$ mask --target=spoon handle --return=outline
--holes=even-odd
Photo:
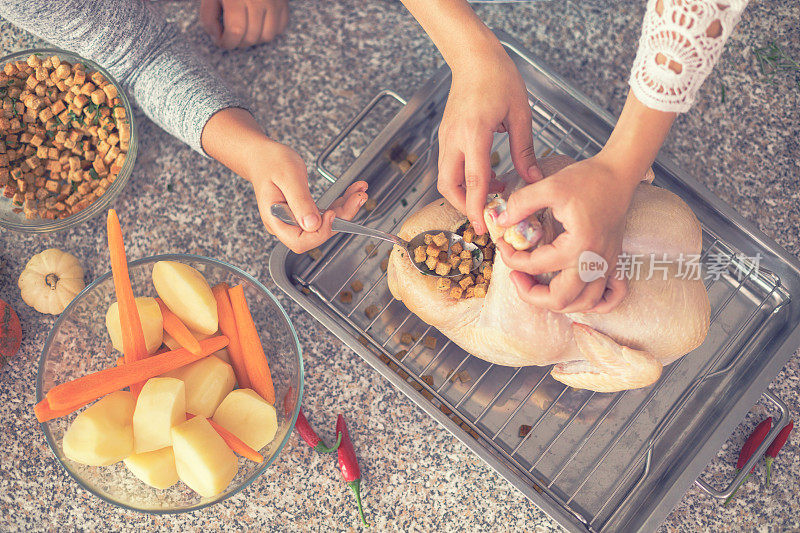
[[[407,247],[407,242],[397,236],[375,229],[367,227],[348,221],[338,218],[334,218],[332,224],[332,231],[357,234],[380,239],[399,245],[403,247]],[[271,206],[270,210],[271,214],[283,222],[295,226],[299,226],[286,203],[276,203]]]

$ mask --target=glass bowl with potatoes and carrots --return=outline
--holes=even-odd
[[[199,509],[237,494],[268,468],[286,444],[296,420],[303,392],[303,356],[296,333],[280,303],[258,280],[234,266],[210,258],[185,254],[171,254],[127,261],[119,221],[113,209],[108,216],[108,236],[111,271],[91,282],[60,314],[48,336],[39,363],[34,411],[49,445],[67,472],[83,487],[104,500],[125,508],[151,513],[177,513]]]

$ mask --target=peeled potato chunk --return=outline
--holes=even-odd
[[[163,331],[162,316],[161,311],[155,299],[151,297],[137,297],[135,301],[140,318],[146,346],[148,353],[152,354],[160,347],[163,341],[162,335]],[[114,348],[122,353],[123,350],[121,327],[118,304],[117,302],[113,302],[109,307],[106,316],[106,326]]]
[[[211,417],[225,397],[232,391],[235,385],[235,375],[231,366],[212,355],[195,362],[164,374],[164,376],[180,379],[185,384],[186,411],[192,414],[206,418]]]
[[[131,473],[146,484],[158,489],[165,489],[175,484],[178,480],[178,478],[173,451],[171,447],[167,447],[156,450],[128,456],[123,462]]]
[[[132,421],[135,403],[133,395],[126,391],[118,391],[109,394],[99,400],[78,415],[65,433],[62,444],[64,453],[67,458],[79,463],[94,466],[107,466],[124,459],[133,452],[133,434]]]
[[[153,266],[152,278],[156,291],[167,307],[181,319],[187,327],[194,331],[205,334],[212,334],[218,330],[218,318],[216,301],[208,283],[199,271],[188,265],[173,261],[159,261]]]
[[[185,420],[186,407],[184,382],[178,379],[170,377],[159,377],[149,379],[143,387],[139,395],[133,415],[134,450],[136,454],[157,450],[171,445],[171,427]]]
[[[176,469],[179,477],[187,486],[202,496],[207,497],[212,497],[222,492],[236,475],[238,467],[237,459],[233,452],[205,418],[195,417],[172,428],[172,438]]]
[[[236,389],[226,396],[215,412],[212,420],[232,433],[255,450],[259,450],[273,440],[277,432],[277,418],[275,408],[254,391],[250,389]]]

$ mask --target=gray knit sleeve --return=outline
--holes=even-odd
[[[0,0],[0,15],[12,23],[59,47],[73,52],[104,66],[124,88],[146,115],[166,130],[202,153],[201,140],[202,129],[213,114],[227,107],[245,107],[221,81],[218,76],[211,72],[183,41],[177,28],[167,22],[156,7],[142,0]]]

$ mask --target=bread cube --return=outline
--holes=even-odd
[[[115,86],[109,83],[101,87],[106,96],[106,101],[110,101],[118,96],[118,94]]]
[[[435,270],[436,274],[441,276],[445,276],[449,274],[451,269],[450,265],[446,262],[441,261],[443,262],[440,262],[436,265]]]
[[[424,246],[420,246],[414,249],[414,262],[418,263],[425,262],[428,256],[426,252],[427,248]]]
[[[433,236],[433,242],[437,247],[441,248],[445,247],[448,243],[449,241],[447,237],[444,233],[445,232],[441,232]]]

